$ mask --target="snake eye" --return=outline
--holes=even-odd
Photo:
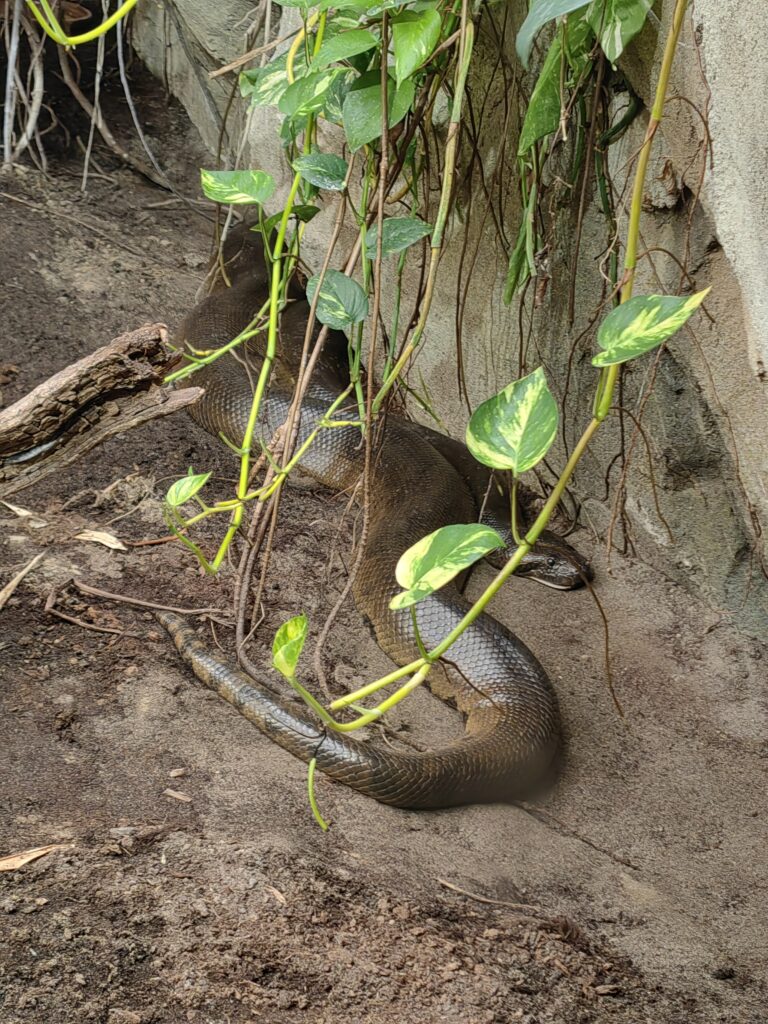
[[[554,569],[556,565],[556,561],[555,557],[551,556],[547,558],[547,567],[551,569]]]

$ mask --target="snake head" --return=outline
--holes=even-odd
[[[593,580],[594,574],[588,562],[570,545],[559,536],[548,531],[543,531],[532,550],[526,555],[517,571],[517,575],[523,576],[550,587],[565,590],[576,589]]]

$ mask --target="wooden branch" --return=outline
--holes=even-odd
[[[8,496],[41,480],[61,467],[70,465],[106,439],[161,416],[169,415],[197,401],[204,391],[197,386],[176,391],[163,385],[163,379],[180,357],[166,350],[167,331],[163,325],[153,324],[120,336],[107,345],[56,374],[0,414],[0,496]]]

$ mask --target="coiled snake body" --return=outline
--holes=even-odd
[[[412,808],[431,808],[518,798],[542,777],[558,749],[560,732],[557,700],[544,670],[528,648],[491,615],[481,614],[448,651],[449,664],[434,667],[428,681],[434,693],[453,701],[466,716],[466,736],[440,750],[402,753],[324,729],[305,707],[276,695],[268,682],[256,682],[204,646],[184,620],[167,612],[157,616],[196,675],[275,741],[305,761],[316,758],[317,767],[332,778],[385,803]],[[419,657],[409,612],[390,612],[389,601],[399,590],[393,571],[399,556],[416,541],[443,525],[477,520],[479,495],[472,492],[489,477],[461,445],[390,415],[373,465],[369,535],[353,587],[356,606],[372,622],[380,647],[399,665]],[[177,335],[177,343],[205,349],[223,345],[245,328],[266,298],[266,278],[256,236],[240,228],[230,237],[227,252],[232,286],[210,294],[187,316]],[[192,414],[211,434],[221,433],[236,444],[242,439],[252,400],[252,381],[262,358],[254,345],[237,358],[223,357],[194,374],[207,391]],[[308,303],[298,293],[281,316],[280,358],[258,425],[266,441],[284,420],[292,395],[292,382],[308,316]],[[363,451],[359,427],[323,429],[300,462],[303,471],[334,490],[351,489],[361,474]],[[343,389],[347,339],[332,332],[302,409],[299,444]],[[416,606],[419,633],[427,650],[437,645],[470,607],[455,585],[448,585]],[[576,586],[585,567],[577,554],[551,535],[528,566],[532,573],[551,572],[553,586]],[[503,501],[492,499],[490,518],[503,515]],[[356,408],[334,418],[358,418]]]

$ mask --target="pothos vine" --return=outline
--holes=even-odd
[[[423,341],[454,201],[462,122],[475,50],[475,33],[485,5],[467,0],[280,0],[280,6],[296,8],[300,22],[285,51],[264,66],[240,73],[240,94],[254,106],[276,106],[282,115],[280,135],[292,178],[284,206],[269,216],[265,208],[275,193],[274,177],[262,169],[202,171],[202,190],[215,203],[253,206],[269,263],[270,295],[245,332],[217,350],[195,352],[169,380],[179,380],[261,333],[264,353],[245,436],[236,448],[241,467],[234,497],[207,506],[200,493],[211,475],[190,473],[170,487],[166,501],[168,523],[208,571],[217,571],[242,528],[248,506],[276,506],[284,483],[320,430],[333,429],[334,415],[347,399],[356,401],[368,472],[374,424],[399,389]],[[572,135],[570,187],[585,203],[588,181],[587,160],[592,160],[600,205],[613,232],[617,221],[605,175],[605,150],[640,111],[632,95],[622,115],[598,134],[595,114],[605,75],[646,22],[653,0],[533,0],[517,36],[517,56],[526,67],[536,49],[540,69],[521,126],[516,155],[522,214],[507,268],[505,298],[509,304],[536,277],[546,244],[541,202],[554,149]],[[621,277],[614,249],[608,270],[615,306],[599,326],[593,365],[599,369],[592,414],[538,516],[524,533],[513,523],[516,545],[505,565],[462,620],[432,651],[325,707],[297,680],[296,669],[307,632],[307,618],[298,615],[279,629],[274,644],[274,664],[329,729],[349,731],[371,723],[414,690],[515,571],[547,525],[583,453],[611,409],[622,364],[664,343],[687,321],[706,295],[633,297],[643,191],[651,145],[662,116],[670,72],[688,0],[670,0],[672,16],[646,137],[637,155]],[[474,411],[467,430],[467,445],[480,462],[511,474],[514,482],[544,459],[558,431],[558,410],[541,367],[513,382]],[[302,237],[329,192],[338,194],[340,218],[321,270],[306,282],[311,308],[296,396],[284,430],[257,458],[256,425],[277,350],[279,319],[299,260]],[[503,542],[489,527],[457,523],[423,539],[401,557],[396,574],[403,591],[391,602],[394,609],[410,608]],[[344,331],[349,339],[350,383],[298,451],[294,451],[300,403],[328,328]],[[424,244],[428,245],[418,310],[407,322],[402,316],[402,281]],[[209,559],[189,534],[201,519],[224,515],[229,521],[217,552]],[[26,0],[38,21],[60,44],[73,45],[86,37],[65,38],[47,0]],[[357,238],[341,270],[330,267],[343,216],[353,220]],[[433,214],[424,184],[432,145],[440,153],[439,200]],[[317,130],[323,120],[343,132],[343,145],[323,150]],[[395,298],[384,310],[381,269],[387,260],[394,264]],[[376,387],[373,376],[379,332],[384,340],[381,383]],[[397,683],[398,687],[375,707],[359,707],[359,702]],[[106,30],[134,4],[129,0],[95,32]],[[355,706],[355,719],[341,722],[332,713]],[[325,326],[312,347],[313,318]],[[243,660],[244,629],[238,628],[238,646]],[[193,516],[183,512],[190,501],[200,508]],[[396,203],[405,215],[384,215]],[[447,125],[440,124],[439,110],[447,106]],[[542,29],[550,41],[541,49]]]

